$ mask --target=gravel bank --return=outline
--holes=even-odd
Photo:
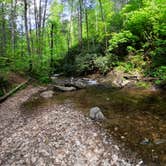
[[[0,166],[21,166],[25,165],[30,166],[91,166],[109,166],[118,165],[116,166],[140,165],[142,161],[134,159],[134,157],[130,157],[120,154],[122,153],[120,149],[108,135],[93,122],[88,118],[87,118],[81,113],[75,110],[73,106],[67,103],[62,105],[52,104],[46,107],[40,108],[41,113],[37,116],[25,116],[22,112],[21,104],[29,99],[34,94],[43,89],[42,87],[36,87],[28,86],[27,88],[19,92],[14,96],[10,98],[0,105]]]

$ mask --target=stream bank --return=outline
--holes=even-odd
[[[67,91],[66,92],[54,91],[54,95],[46,99],[42,97],[36,96],[36,99],[30,101],[23,106],[27,109],[36,110],[42,106],[46,106],[51,103],[63,104],[65,103],[73,105],[74,109],[82,113],[87,117],[89,117],[89,110],[94,107],[99,107],[102,111],[106,118],[103,122],[98,123],[101,128],[106,130],[118,143],[118,145],[122,145],[123,149],[137,153],[137,158],[142,158],[145,165],[164,165],[166,162],[166,153],[165,149],[166,145],[166,126],[165,122],[166,118],[166,114],[165,113],[166,107],[165,103],[166,99],[165,91],[159,89],[153,88],[148,89],[140,87],[130,87],[120,88],[109,86],[106,84],[101,84],[92,79],[86,78],[61,78],[56,80],[59,84],[65,86],[63,87],[73,86],[77,88],[77,90]],[[55,90],[54,88],[51,90]]]
[[[47,89],[44,87],[40,87],[28,86],[26,89],[22,90],[8,99],[0,105],[0,165],[5,166],[10,165],[14,166],[15,165],[21,166],[26,165],[36,165],[40,166],[53,165],[69,166],[93,165],[120,165],[124,166],[131,165],[142,165],[142,160],[136,158],[134,153],[127,153],[121,150],[118,144],[101,128],[99,126],[76,109],[73,104],[65,102],[62,104],[55,102],[52,98],[43,100],[38,95]]]
[[[4,149],[0,151],[0,165],[77,165],[123,165],[135,165],[139,166],[146,165],[163,166],[166,162],[166,150],[165,152],[166,141],[165,106],[166,96],[164,91],[153,89],[131,88],[117,88],[103,84],[97,80],[92,79],[90,78],[71,78],[69,79],[63,78],[58,79],[60,85],[64,87],[72,86],[76,89],[64,92],[57,90],[57,84],[46,87],[33,86],[29,85],[26,89],[22,90],[8,99],[0,105],[0,149]],[[96,106],[100,108],[106,118],[101,122],[92,121],[89,117],[89,110]]]

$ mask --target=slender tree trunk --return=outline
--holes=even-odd
[[[79,0],[79,6],[78,19],[78,23],[79,27],[78,25],[79,29],[78,33],[79,37],[79,45],[81,49],[82,47],[82,10],[83,4],[83,0]]]
[[[86,25],[86,31],[87,37],[88,49],[89,51],[89,28],[88,15],[88,11],[89,10],[85,9],[85,13]]]
[[[50,44],[50,53],[51,57],[50,66],[52,69],[53,65],[53,56],[54,42],[54,25],[55,24],[51,23],[51,27],[50,36],[51,39]]]
[[[22,37],[21,44],[21,55],[23,58],[24,54],[24,16],[22,14],[21,18],[22,16],[21,22],[22,20],[21,27],[21,39]]]
[[[28,27],[28,23],[27,12],[28,8],[26,7],[28,7],[27,0],[24,0],[24,15],[25,29],[27,44],[27,48],[28,54],[30,58],[29,65],[29,69],[30,73],[32,71],[32,67],[31,52],[30,41]]]
[[[41,33],[42,19],[42,7],[41,0],[39,2],[39,14],[38,27],[38,54],[41,58],[42,53],[41,44],[42,46],[41,42],[42,44],[41,37]]]
[[[107,28],[104,14],[103,10],[103,6],[101,0],[98,0],[99,2],[101,14],[101,17],[102,21],[104,24],[105,38],[105,44],[107,50],[108,47],[107,34]]]
[[[33,1],[34,5],[34,10],[35,22],[35,26],[36,38],[34,39],[35,41],[35,53],[37,53],[38,41],[38,16],[37,7],[36,0]]]
[[[96,32],[98,32],[98,13],[96,9],[95,14],[95,23],[96,27],[95,25],[96,29]]]
[[[32,32],[32,26],[31,19],[29,19],[29,37],[31,49],[31,52],[34,52],[34,46]],[[31,14],[31,10],[29,8],[29,18]]]
[[[70,19],[69,32],[70,46],[71,47],[72,47],[72,43],[73,41],[72,37],[73,31],[73,2],[72,0],[71,5],[70,15]]]
[[[47,10],[48,0],[45,0],[44,11],[43,12],[42,25],[42,30],[41,39],[43,43],[41,44],[43,45],[42,48],[44,48],[47,46],[45,44],[47,43],[45,42],[44,41],[45,27],[45,25]],[[42,50],[43,50],[44,49],[42,49]]]
[[[42,29],[44,29],[45,26],[46,14],[48,2],[48,0],[45,0],[44,10],[43,15]]]
[[[66,35],[67,35],[67,51],[69,55],[70,43],[70,31],[68,31]]]
[[[2,56],[5,56],[6,52],[6,25],[5,16],[5,12],[4,7],[5,7],[3,3],[1,4],[1,8],[2,14],[1,12],[2,16],[1,15],[2,19],[2,21],[1,25],[2,23],[1,34],[2,41],[0,42],[2,42],[1,53]]]
[[[14,55],[15,54],[16,42],[16,34],[15,33],[16,25],[15,21],[16,17],[16,12],[17,0],[11,0],[11,15],[10,13],[11,17],[10,15],[11,19],[11,42],[12,54]]]

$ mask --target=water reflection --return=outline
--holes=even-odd
[[[33,111],[36,110],[40,113],[40,107],[44,107],[51,106],[51,104],[59,103],[62,104],[66,102],[70,102],[75,104],[76,109],[82,111],[87,115],[89,114],[89,109],[92,107],[97,106],[102,109],[104,114],[107,118],[102,124],[103,127],[106,128],[111,135],[128,149],[137,152],[144,160],[148,165],[164,165],[166,162],[166,122],[165,124],[166,116],[166,96],[165,92],[157,91],[153,91],[133,89],[123,89],[117,90],[109,88],[103,87],[93,87],[75,92],[59,93],[55,94],[54,98],[46,100],[40,98],[34,99],[28,102],[23,105],[26,115],[28,112],[33,115]],[[27,111],[31,109],[31,112]]]

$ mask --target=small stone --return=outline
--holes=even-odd
[[[105,118],[100,108],[98,107],[94,107],[90,109],[90,118],[94,120],[104,120]]]
[[[143,163],[142,159],[136,166],[139,166],[143,164]]]
[[[33,156],[31,158],[31,162],[34,163],[37,161],[37,158]]]
[[[166,142],[166,139],[158,139],[153,142],[157,145],[162,144]]]
[[[81,144],[79,140],[76,140],[76,145],[78,146],[82,145]]]
[[[41,97],[45,98],[49,98],[53,97],[54,93],[52,90],[48,90],[50,91],[45,91],[40,94]]]
[[[67,92],[71,91],[75,91],[77,89],[75,87],[71,87],[59,86],[55,85],[54,88],[55,91]]]
[[[114,131],[118,131],[118,127],[116,127],[115,126]]]
[[[150,140],[146,138],[140,142],[140,144],[145,145],[150,143]]]

